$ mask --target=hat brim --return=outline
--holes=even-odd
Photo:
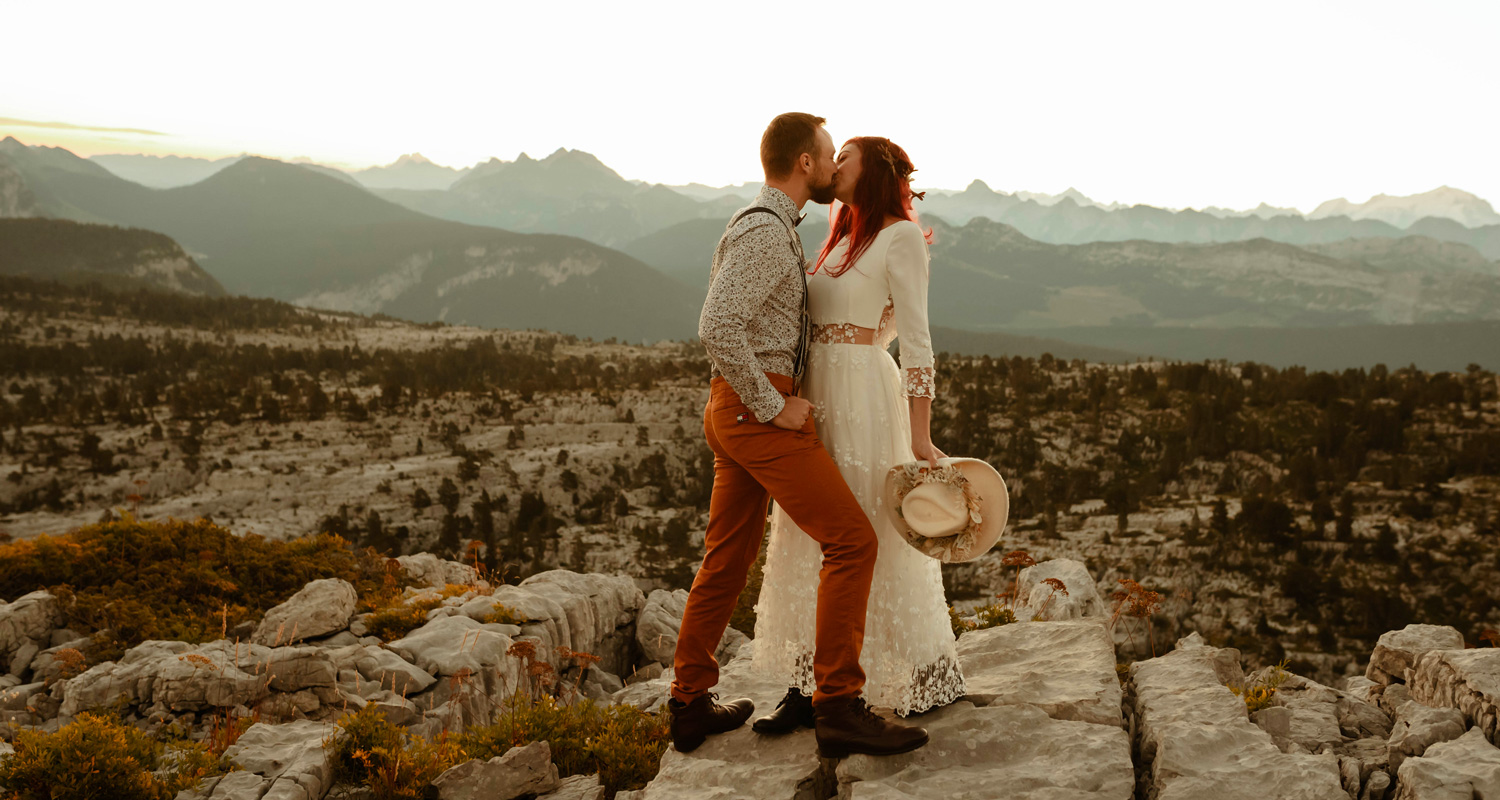
[[[911,530],[900,514],[895,512],[901,501],[896,492],[896,473],[906,465],[898,464],[887,471],[884,489],[886,501],[884,505],[885,516],[906,541],[921,552],[945,563],[960,563],[975,560],[990,550],[999,542],[1008,521],[1009,505],[1008,488],[998,471],[984,460],[970,458],[947,458],[938,460],[936,467],[955,465],[961,472],[979,498],[981,521],[973,533],[972,543],[959,547],[956,542],[943,539],[930,539]],[[911,463],[926,464],[925,460]]]

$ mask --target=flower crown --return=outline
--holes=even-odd
[[[917,169],[904,159],[899,166],[890,145],[879,147],[881,155],[888,165],[893,173],[900,182],[908,184],[907,189],[914,199],[925,200],[925,192],[911,192],[909,185],[910,177]]]

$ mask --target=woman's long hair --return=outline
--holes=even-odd
[[[888,139],[881,137],[855,137],[845,143],[854,145],[860,150],[861,174],[853,189],[852,203],[837,207],[830,225],[830,232],[812,272],[822,269],[825,261],[838,243],[847,236],[850,243],[840,264],[830,265],[827,274],[835,278],[848,270],[870,246],[885,224],[885,217],[890,216],[917,221],[917,215],[913,208],[913,198],[923,199],[926,193],[912,193],[909,179],[915,169],[905,151]],[[928,242],[932,242],[932,230],[923,232]]]

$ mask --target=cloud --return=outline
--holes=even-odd
[[[162,132],[142,129],[79,125],[61,122],[46,122],[0,117],[0,126],[17,126],[34,127],[61,130],[85,131],[107,133],[125,133],[154,136],[166,136],[171,135]]]

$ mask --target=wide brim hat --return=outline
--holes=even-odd
[[[945,563],[973,561],[992,549],[1000,539],[1008,520],[1009,502],[1007,486],[999,473],[984,460],[969,458],[943,458],[931,467],[925,460],[898,464],[888,471],[884,487],[885,512],[890,522],[906,541],[921,552]]]

